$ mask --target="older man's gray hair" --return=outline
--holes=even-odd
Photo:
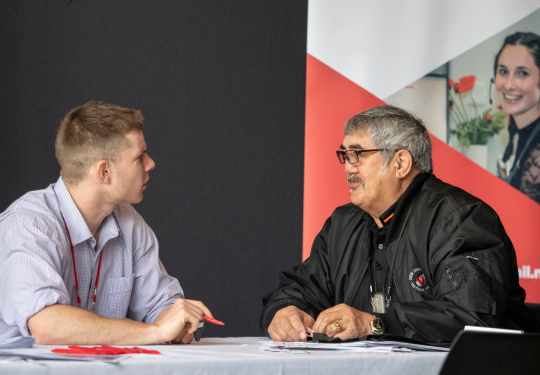
[[[413,163],[420,172],[426,172],[431,173],[433,169],[431,153],[432,152],[431,141],[426,128],[421,120],[410,113],[404,110],[394,106],[387,105],[372,108],[356,115],[347,121],[344,132],[345,135],[359,134],[363,132],[367,132],[371,135],[371,139],[376,148],[386,150],[382,154],[385,167],[389,163],[397,150],[406,150],[410,152],[412,156]]]

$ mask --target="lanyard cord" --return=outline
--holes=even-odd
[[[371,272],[371,258],[368,259],[369,264],[368,265],[370,284],[370,292],[373,299],[374,295],[373,290],[377,293],[377,283],[373,281],[373,277],[374,277]],[[396,257],[396,255],[394,255],[391,265],[388,265],[391,267],[387,267],[384,275],[382,293],[384,294],[386,283],[387,277],[388,279],[389,270],[390,268],[390,279],[391,277]],[[387,308],[389,307],[391,298],[390,296],[391,288],[391,280],[389,285],[387,293],[385,295],[386,302]],[[373,284],[375,284],[375,288],[374,287],[373,289]]]
[[[373,291],[374,289],[376,294],[377,292],[377,282],[374,282],[374,277],[371,272],[371,256],[368,260],[368,265],[370,284],[370,291],[373,297]],[[384,294],[384,292],[388,275],[389,268],[390,268],[390,275],[391,275],[395,260],[396,257],[394,256],[392,263],[387,266],[391,266],[386,268],[383,283],[382,293]],[[385,237],[384,245],[386,248],[386,235]],[[390,295],[390,286],[388,289],[388,295]],[[375,254],[376,248],[373,252],[373,256],[375,257]],[[375,288],[373,288],[373,284],[375,284]]]
[[[62,216],[68,236],[70,243],[71,252],[72,256],[74,273],[75,279],[75,287],[78,306],[80,309],[81,305],[81,299],[79,295],[78,282],[74,252],[74,249],[67,224],[62,213]],[[102,260],[103,250],[100,254],[100,256],[95,285],[92,308],[92,312],[96,311],[95,310],[95,304],[97,297],[97,290],[100,274],[101,262]]]
[[[392,274],[396,258],[397,258],[397,253],[395,253],[391,263],[386,269],[383,281],[383,288],[382,292],[385,297],[386,304],[386,308],[389,308],[391,301],[391,294],[390,296],[391,288],[391,282]],[[368,260],[368,265],[370,284],[370,289],[372,301],[374,297],[373,288],[373,277],[371,271],[371,257]],[[387,278],[390,270],[390,281],[387,292],[388,293],[384,294]],[[375,292],[377,292],[377,284],[375,281]]]
[[[391,301],[391,291],[393,271],[394,266],[397,256],[397,249],[389,266],[386,270],[383,283],[383,295],[386,284],[388,273],[390,273],[390,280],[387,292],[385,296],[386,304],[386,308],[389,308]],[[409,218],[411,214],[412,208],[417,197],[415,196],[408,211],[407,215],[403,223],[398,239],[398,244],[402,237]],[[373,291],[372,282],[373,282],[371,274],[371,261],[369,257],[368,262],[368,266],[370,277],[370,291],[372,295],[373,300]],[[385,241],[386,243],[386,236]]]

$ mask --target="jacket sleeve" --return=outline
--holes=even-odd
[[[525,292],[519,285],[515,251],[498,217],[493,210],[483,202],[458,207],[435,222],[430,232],[427,258],[432,286],[432,300],[397,303],[385,320],[397,320],[402,326],[407,337],[430,342],[451,342],[455,336],[465,325],[486,326],[509,328],[520,328],[511,315],[520,316],[522,321],[521,328],[536,330],[539,324],[531,314],[532,321],[523,315],[528,314],[524,306]]]
[[[332,225],[332,216],[325,223],[322,229],[316,237],[313,244],[310,257],[302,263],[279,274],[279,284],[277,289],[263,297],[263,302],[264,308],[261,315],[260,324],[261,329],[268,335],[268,327],[277,311],[291,305],[295,306],[309,314],[315,319],[321,311],[333,306],[333,300],[334,288],[330,279],[329,272],[330,268],[327,247],[327,237]]]

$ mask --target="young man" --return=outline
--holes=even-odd
[[[156,165],[148,154],[143,134],[143,119],[140,111],[93,101],[71,111],[61,123],[56,140],[56,156],[61,167],[60,178],[46,189],[27,193],[0,215],[0,339],[32,334],[39,344],[98,344],[143,345],[170,341],[189,343],[202,317],[213,315],[200,301],[186,300],[178,281],[167,274],[158,257],[158,242],[153,232],[131,205],[141,201],[149,179],[149,173]]]

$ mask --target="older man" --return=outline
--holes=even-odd
[[[436,178],[432,173],[431,145],[428,133],[421,121],[409,113],[393,106],[380,106],[358,114],[346,123],[344,141],[337,152],[339,160],[345,167],[352,203],[337,208],[327,221],[314,241],[310,257],[300,265],[281,273],[278,289],[265,296],[261,325],[272,339],[282,341],[306,340],[306,332],[319,332],[345,339],[372,334],[388,333],[433,342],[450,342],[465,325],[487,326],[538,330],[539,325],[532,314],[524,305],[525,292],[519,285],[515,251],[496,213],[481,200]]]
[[[173,341],[189,343],[201,319],[212,314],[201,302],[184,299],[184,293],[177,280],[167,274],[159,259],[158,244],[155,234],[131,205],[140,202],[155,163],[149,156],[143,134],[143,118],[139,111],[100,102],[90,102],[71,111],[61,123],[56,140],[56,156],[61,167],[61,177],[46,189],[30,192],[16,200],[0,217],[0,339],[33,335],[39,344],[119,344],[140,345]]]

